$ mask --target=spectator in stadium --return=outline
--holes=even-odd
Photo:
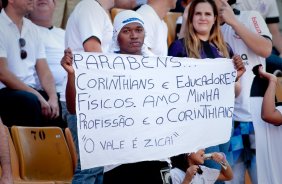
[[[220,170],[207,167],[203,166],[205,158],[205,149],[201,149],[196,152],[184,154],[176,155],[178,156],[171,157],[171,162],[172,168],[170,171],[171,176],[172,184],[179,184],[202,183],[213,183],[218,180],[223,181],[231,180],[233,176],[231,167],[229,166],[228,162],[225,157],[224,153],[219,153],[217,152],[211,153],[211,159],[222,165]]]
[[[236,81],[236,94],[238,95],[240,91],[240,86],[239,79],[243,74],[245,70],[241,59],[238,55],[234,55],[232,50],[229,45],[224,42],[223,37],[220,30],[220,26],[218,18],[218,13],[215,4],[212,0],[200,0],[191,3],[190,8],[188,15],[184,38],[177,40],[171,44],[170,49],[169,47],[168,55],[178,57],[205,58],[220,58],[224,57],[228,58],[233,57],[234,65],[238,72],[238,75]],[[202,17],[203,16],[207,23],[207,25],[201,25]]]
[[[261,115],[259,114],[252,114],[252,105],[250,96],[252,83],[254,78],[254,75],[252,69],[255,65],[260,64],[265,65],[265,58],[269,56],[272,48],[271,35],[264,20],[258,12],[250,11],[240,11],[236,9],[233,10],[230,5],[236,4],[236,0],[215,0],[219,13],[219,17],[221,24],[221,29],[225,40],[231,47],[235,53],[239,54],[243,60],[246,70],[246,71],[240,80],[241,84],[241,92],[235,100],[235,105],[233,117],[234,121],[233,126],[233,132],[229,143],[221,147],[227,156],[229,162],[232,167],[234,179],[225,183],[245,183],[245,174],[247,170],[248,172],[253,184],[258,183],[257,179],[256,152],[256,145],[255,141],[261,141],[256,138],[263,138],[259,134],[255,134],[255,131],[253,121],[254,117]],[[266,168],[262,167],[262,172]]]
[[[275,100],[276,87],[277,81],[277,77],[274,75],[270,73],[264,71],[262,66],[260,66],[258,72],[259,70],[259,76],[262,78],[267,80],[268,82],[268,86],[265,93],[263,98],[262,109],[262,119],[267,122],[277,126],[282,125],[282,112],[280,107],[276,109]]]
[[[58,126],[65,128],[66,124],[61,119],[66,120],[67,111],[66,107],[65,98],[65,89],[66,71],[62,67],[60,63],[61,59],[64,54],[64,47],[65,49],[64,42],[65,32],[64,30],[53,25],[53,17],[57,1],[58,0],[48,0],[44,1],[38,0],[34,0],[34,8],[32,12],[27,16],[34,24],[38,25],[39,31],[43,41],[45,47],[46,53],[46,59],[50,69],[53,75],[55,80],[56,90],[59,94],[60,100],[59,98],[62,112],[60,112],[60,118],[55,122],[50,123],[49,125]],[[36,80],[37,88],[41,88],[40,83],[37,76]]]
[[[242,60],[239,55],[234,55],[232,50],[230,46],[224,41],[223,36],[220,29],[219,13],[216,6],[215,2],[212,0],[199,0],[195,1],[192,1],[189,8],[187,20],[186,25],[185,31],[184,38],[177,40],[173,43],[171,45],[168,51],[169,55],[177,57],[206,58],[233,58],[234,65],[237,70],[238,74],[235,84],[235,94],[237,97],[240,93],[241,87],[239,78],[242,76],[245,70]],[[220,151],[220,145],[215,146],[205,149],[207,153]],[[205,165],[212,168],[220,169],[218,165],[211,161],[207,161]]]
[[[251,90],[251,94],[252,114],[256,114],[258,116],[253,116],[253,120],[255,128],[256,134],[261,137],[255,137],[259,139],[259,144],[256,144],[256,148],[257,152],[256,156],[258,176],[258,183],[282,183],[282,177],[279,171],[282,169],[282,160],[280,154],[282,150],[281,144],[282,134],[282,127],[280,126],[282,122],[281,115],[281,103],[275,103],[276,88],[277,80],[276,76],[270,73],[265,72],[261,64],[255,66],[252,70],[255,75],[252,85]]]
[[[24,17],[33,10],[33,1],[26,0],[18,1],[14,1],[2,0],[3,9],[0,15],[0,100],[0,114],[5,125],[10,126],[14,125],[31,126],[42,126],[43,119],[56,119],[59,115],[59,110],[58,99],[55,88],[54,79],[49,69],[46,59],[44,46],[37,28],[32,22]],[[37,75],[43,90],[36,89],[35,75]]]

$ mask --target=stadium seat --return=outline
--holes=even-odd
[[[20,167],[20,175],[23,180],[28,181],[55,181],[55,183],[70,183],[73,175],[73,169],[71,157],[69,150],[62,131],[59,127],[29,127],[13,126],[11,129],[12,136],[16,150],[19,159]]]
[[[5,125],[5,130],[8,136],[9,146],[10,155],[11,163],[12,173],[14,184],[55,184],[55,182],[51,181],[25,181],[20,177],[19,168],[19,162],[18,158],[13,142],[9,131],[7,127]],[[0,168],[0,176],[1,174],[1,166]]]
[[[168,12],[165,18],[164,19],[164,20],[166,23],[168,27],[168,41],[167,39],[168,47],[169,47],[171,43],[175,40],[176,28],[176,21],[178,18],[178,17],[182,16],[182,13],[174,12]]]
[[[69,128],[65,128],[65,136],[67,144],[69,148],[72,159],[72,160],[73,165],[74,171],[77,165],[77,161],[78,157],[76,148],[74,143],[73,140],[72,134]]]

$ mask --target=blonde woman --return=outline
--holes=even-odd
[[[245,71],[244,65],[239,55],[235,55],[229,45],[225,42],[221,33],[220,23],[218,11],[214,0],[196,0],[192,1],[188,10],[188,14],[185,31],[184,38],[177,40],[171,44],[168,51],[168,55],[178,57],[186,57],[203,59],[206,58],[232,58],[235,67],[237,71],[237,75],[235,87],[235,95],[238,96],[240,92],[240,84],[238,80],[242,76]],[[219,146],[206,148],[206,152],[219,152]],[[220,169],[220,167],[212,162],[207,165],[210,167]]]

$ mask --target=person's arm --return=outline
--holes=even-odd
[[[237,71],[237,76],[235,82],[236,80],[235,85],[235,97],[239,96],[239,95],[241,91],[241,87],[240,82],[239,80],[242,75],[243,75],[246,70],[242,60],[240,56],[239,55],[235,55],[232,57],[234,66]]]
[[[58,99],[56,91],[54,79],[52,74],[45,59],[38,59],[35,66],[38,77],[41,85],[43,89],[47,94],[49,98],[48,101],[48,103],[50,107],[50,111],[47,117],[53,119],[59,116],[59,110]]]
[[[75,106],[75,98],[76,94],[75,83],[75,76],[74,69],[72,65],[72,61],[73,57],[72,52],[70,48],[66,48],[68,49],[65,49],[63,59],[62,57],[61,63],[62,67],[66,70],[67,74],[67,78],[66,93],[65,91],[66,96],[66,100],[67,108],[70,114],[74,114],[76,113]]]
[[[223,164],[224,164],[225,168],[223,167],[222,167],[219,175],[217,179],[217,180],[224,181],[228,181],[232,179],[233,177],[233,173],[231,168],[228,162],[225,157],[226,156],[221,153],[218,153],[216,152],[212,154],[212,159],[217,162]]]
[[[268,27],[272,35],[273,46],[275,47],[280,54],[280,57],[282,57],[282,38],[281,34],[279,30],[279,24],[277,23],[270,23],[272,24],[267,24]]]
[[[182,16],[182,24],[178,35],[178,39],[184,38],[186,29],[187,29],[187,22],[189,7],[189,6],[188,4],[185,8],[185,9]]]
[[[233,174],[232,169],[227,161],[226,160],[226,164],[227,168],[225,169],[222,167],[219,175],[217,179],[217,180],[224,181],[229,181],[233,179]]]
[[[221,0],[222,4],[221,9],[220,7],[219,14],[220,18],[222,18],[224,22],[231,26],[249,48],[255,53],[260,56],[265,58],[269,56],[271,54],[272,48],[272,44],[271,40],[262,36],[251,31],[240,22],[237,20],[235,15],[230,5],[225,0]]]
[[[102,52],[101,44],[100,40],[96,37],[92,36],[94,37],[92,37],[88,39],[83,43],[83,47],[85,52]]]
[[[76,106],[75,102],[76,96],[75,81],[75,77],[74,70],[72,64],[72,58],[73,58],[71,49],[69,48],[67,48],[64,53],[65,53],[64,56],[61,61],[61,64],[67,72],[68,74],[68,76],[66,88],[66,102],[68,111],[72,114],[76,114]],[[92,38],[87,39],[83,44],[84,51],[87,52],[102,52],[101,44],[99,39],[95,37],[90,37]]]
[[[10,159],[8,136],[7,135],[4,127],[0,118],[0,163],[2,170],[2,176],[0,179],[0,184],[9,184],[13,183],[12,178],[11,162]]]
[[[241,85],[240,80],[239,80],[235,82],[235,98],[239,96],[241,92]]]
[[[190,182],[191,182],[199,167],[200,166],[195,165],[191,165],[187,170],[185,176],[184,180],[183,180],[182,184],[190,184]]]
[[[275,95],[277,79],[274,75],[267,72],[264,72],[262,67],[263,66],[259,67],[259,73],[260,77],[264,78],[268,80],[268,87],[263,98],[262,107],[261,116],[263,120],[274,125],[281,125],[282,123],[282,116],[281,112],[276,109],[275,102]]]
[[[0,60],[0,81],[7,87],[11,89],[26,91],[32,93],[37,96],[41,104],[42,110],[42,114],[46,116],[50,113],[50,109],[49,105],[46,101],[41,95],[41,94],[21,81],[8,69],[7,62],[6,58],[1,57]]]

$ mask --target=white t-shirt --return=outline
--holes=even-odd
[[[220,173],[220,171],[216,169],[210,168],[203,166],[201,166],[201,168],[203,172],[201,175],[197,173],[196,174],[193,178],[190,184],[214,184],[216,181]],[[181,170],[177,168],[172,168],[174,169],[171,169],[170,173],[172,181],[172,184],[182,184],[183,181],[185,177],[186,173]]]
[[[69,18],[67,24],[66,28],[65,47],[68,48],[68,47],[72,49],[72,51],[83,51],[83,43],[88,39],[94,36],[100,40],[103,52],[108,52],[111,44],[113,33],[113,27],[109,16],[96,0],[83,0],[78,3]]]
[[[250,10],[254,10],[260,12],[260,13],[264,19],[268,20],[269,19],[278,18],[278,22],[279,20],[279,11],[278,9],[276,0],[237,0],[238,8],[241,10],[247,11]]]
[[[8,69],[20,80],[31,87],[35,88],[36,86],[35,77],[36,73],[35,66],[38,59],[46,58],[44,46],[39,33],[38,27],[29,20],[23,17],[23,25],[21,33],[16,25],[7,15],[3,8],[0,17],[0,57],[6,58],[7,60]],[[27,58],[21,60],[20,53],[21,49],[19,43],[20,38],[24,39],[26,43],[23,48],[27,53]],[[0,90],[6,86],[0,82]]]
[[[257,55],[249,48],[247,46],[239,36],[235,32],[231,26],[225,24],[222,26],[222,32],[224,36],[225,41],[230,45],[233,50],[235,54],[239,54],[244,62],[246,68],[246,72],[243,75],[240,80],[242,89],[240,95],[235,99],[234,120],[241,121],[252,121],[251,111],[250,106],[250,91],[254,76],[252,69],[255,65],[261,64],[265,67],[265,59]],[[238,20],[242,23],[251,31],[258,34],[272,38],[272,37],[264,20],[258,12],[254,11],[241,11],[239,15],[236,16]]]
[[[151,49],[152,53],[157,56],[167,56],[168,48],[167,41],[168,33],[168,29],[166,24],[165,21],[160,19],[160,18],[152,7],[146,4],[140,7],[137,11],[143,18],[144,20],[144,24],[146,32],[145,34],[146,34],[145,40],[144,42],[147,47]]]
[[[61,101],[65,101],[65,85],[64,80],[66,80],[67,74],[66,72],[61,65],[61,60],[64,55],[64,53],[65,45],[64,47],[65,32],[62,28],[53,27],[49,29],[45,27],[38,26],[39,28],[40,34],[42,37],[46,52],[47,62],[52,73],[54,77],[57,92],[60,93],[60,99]],[[40,84],[37,77],[37,82],[38,88],[41,88]]]
[[[266,122],[262,120],[260,114],[261,114],[261,110],[263,97],[251,97],[251,107],[254,118],[253,122],[255,131],[256,149],[256,157],[257,169],[258,183],[267,184],[282,184],[282,176],[281,172],[282,168],[282,159],[281,155],[282,151],[282,142],[281,144],[282,136],[282,126],[275,126]],[[282,113],[282,106],[278,106],[280,107],[275,107]]]

